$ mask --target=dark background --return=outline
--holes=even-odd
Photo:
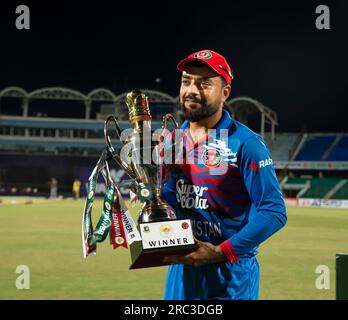
[[[232,85],[232,97],[245,95],[256,99],[277,112],[280,125],[277,131],[299,131],[305,123],[309,131],[328,132],[348,131],[347,117],[348,81],[347,57],[348,1],[286,1],[277,3],[265,1],[232,1],[193,1],[189,3],[179,1],[157,2],[144,1],[139,3],[130,1],[57,2],[6,1],[0,3],[0,90],[7,86],[19,86],[29,91],[48,86],[65,86],[87,93],[96,87],[107,87],[117,94],[136,88],[159,89],[174,96],[178,95],[180,74],[176,69],[177,62],[190,53],[202,49],[212,49],[224,55],[230,63],[235,75]],[[15,26],[15,9],[18,4],[28,4],[31,13],[30,30],[17,30]],[[328,5],[331,13],[331,30],[317,30],[315,26],[316,15],[315,8],[322,3]],[[68,105],[59,109],[61,113],[67,113],[72,108]],[[162,80],[159,85],[155,80],[158,76]]]

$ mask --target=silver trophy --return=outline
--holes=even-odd
[[[108,148],[114,159],[128,174],[136,187],[139,199],[143,204],[142,209],[138,216],[138,227],[142,240],[134,242],[130,246],[132,261],[131,269],[164,265],[163,260],[164,256],[194,251],[197,247],[194,240],[190,219],[178,220],[172,207],[161,198],[161,192],[165,177],[169,174],[168,170],[172,166],[166,166],[164,159],[164,135],[169,119],[173,122],[175,129],[178,129],[178,125],[173,116],[168,113],[163,116],[162,123],[162,131],[158,132],[151,129],[151,116],[147,96],[138,90],[134,90],[126,95],[126,103],[129,113],[129,120],[134,129],[122,139],[122,131],[115,116],[110,116],[105,120],[104,133]],[[114,123],[122,148],[114,146],[108,134],[108,126],[110,122]]]

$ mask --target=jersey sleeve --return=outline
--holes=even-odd
[[[260,244],[284,226],[287,220],[285,204],[275,172],[270,154],[261,137],[257,136],[252,136],[245,141],[241,148],[240,155],[240,171],[251,202],[255,209],[249,217],[248,221],[243,228],[220,245],[228,259],[232,263],[239,259],[238,257],[251,251]]]

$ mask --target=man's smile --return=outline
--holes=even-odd
[[[184,100],[184,102],[186,105],[193,106],[200,105],[201,107],[202,103],[199,101],[194,99],[188,98]]]

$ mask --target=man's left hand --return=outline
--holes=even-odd
[[[212,244],[208,242],[203,242],[196,239],[196,244],[198,245],[198,249],[195,251],[185,255],[178,255],[166,256],[163,261],[172,264],[186,264],[191,265],[197,267],[202,265],[220,262],[225,261],[226,257],[224,253],[220,247]]]

